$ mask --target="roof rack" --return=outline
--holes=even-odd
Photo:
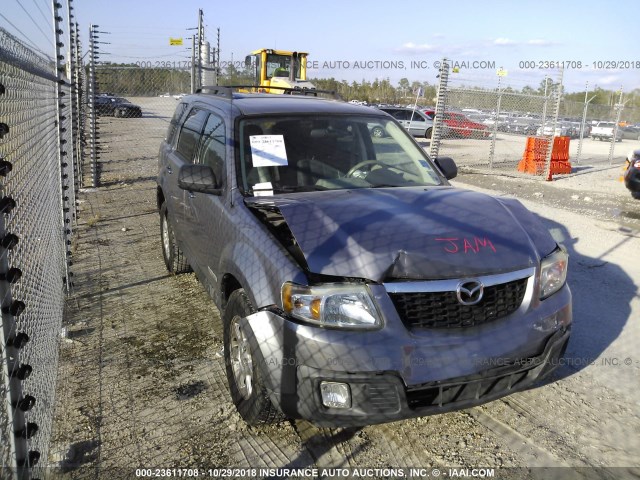
[[[283,91],[283,94],[311,96],[315,96],[319,93],[331,95],[334,99],[343,101],[343,99],[335,90],[326,90],[303,88],[295,88],[275,86],[238,85],[216,86],[203,86],[197,89],[195,93],[210,93],[216,95],[220,95],[231,99],[234,92],[238,91],[240,89],[247,89],[248,91],[239,93],[267,93],[266,90],[275,89]]]

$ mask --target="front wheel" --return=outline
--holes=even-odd
[[[237,410],[247,424],[252,425],[271,423],[280,418],[281,414],[273,405],[268,397],[261,374],[260,368],[254,355],[245,329],[240,320],[255,312],[254,308],[244,290],[240,289],[235,291],[230,296],[223,317],[224,330],[223,334],[224,342],[224,353],[226,372],[230,393]]]
[[[168,211],[165,203],[163,203],[160,210],[160,230],[163,256],[166,267],[169,272],[177,274],[189,272],[191,268],[183,252],[177,244],[173,230],[168,219]]]

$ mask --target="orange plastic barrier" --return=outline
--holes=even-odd
[[[528,137],[522,159],[518,165],[518,171],[536,175],[541,175],[545,173],[545,159],[549,140],[542,137]],[[553,174],[571,173],[571,165],[569,159],[569,150],[570,138],[566,136],[554,137],[553,142],[549,180]]]

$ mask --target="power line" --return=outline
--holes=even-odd
[[[37,1],[38,0],[33,0],[34,3],[37,8],[45,21],[45,23],[48,23],[52,20],[46,16]]]
[[[0,17],[1,17],[10,25],[14,28],[16,34],[20,35],[24,41],[37,51],[47,58],[48,58],[52,57],[44,52],[38,47],[28,38],[24,35],[20,29],[15,25],[6,17],[1,13],[0,12]]]
[[[51,42],[51,37],[46,33],[44,31],[31,15],[25,7],[21,4],[20,0],[16,0],[16,1],[20,7],[31,20],[36,27],[42,34],[47,41]]]

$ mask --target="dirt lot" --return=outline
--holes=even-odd
[[[546,384],[479,407],[448,414],[357,429],[325,429],[300,421],[249,429],[235,412],[226,388],[219,315],[193,274],[176,276],[167,274],[162,259],[155,199],[156,153],[176,101],[170,99],[131,99],[144,107],[143,119],[104,119],[101,132],[103,144],[101,187],[83,190],[73,251],[74,291],[68,302],[65,323],[67,334],[62,346],[50,463],[65,478],[134,478],[138,468],[200,468],[255,468],[357,467],[362,468],[416,467],[439,470],[442,476],[456,476],[449,468],[496,468],[495,478],[640,478],[640,406],[637,395],[640,382],[640,361],[637,346],[640,335],[640,299],[637,288],[640,278],[638,226],[630,218],[618,223],[614,215],[599,217],[596,211],[580,207],[605,199],[627,211],[640,213],[626,192],[610,192],[611,187],[587,195],[588,175],[565,183],[586,182],[570,192],[539,181],[466,174],[456,183],[461,187],[493,189],[499,194],[515,194],[542,217],[556,237],[561,237],[571,252],[571,284],[574,296],[574,332],[566,360]],[[383,473],[369,478],[385,478]]]

